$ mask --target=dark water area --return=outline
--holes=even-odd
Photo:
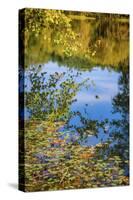
[[[25,125],[25,133],[26,153],[25,157],[27,166],[26,170],[27,176],[27,191],[96,187],[123,185],[128,184],[129,168],[129,29],[128,16],[122,16],[102,14],[97,15],[84,13],[81,15],[71,13],[56,11],[46,11],[41,13],[38,10],[41,19],[44,14],[46,20],[38,21],[36,27],[31,17],[27,18],[27,25],[25,28],[25,66],[22,66],[20,74],[24,74],[23,80],[20,79],[20,93],[25,92],[24,102],[25,106],[24,110],[20,111],[20,119],[24,115]],[[31,16],[32,10],[31,13],[27,12],[27,16]]]

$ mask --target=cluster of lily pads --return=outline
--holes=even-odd
[[[119,156],[110,156],[105,158],[101,157],[99,153],[107,144],[101,143],[94,146],[84,147],[78,144],[68,143],[67,144],[66,139],[68,138],[60,139],[61,132],[58,132],[58,129],[65,123],[59,122],[54,124],[50,128],[45,120],[42,127],[42,122],[33,120],[26,123],[25,132],[25,150],[26,148],[25,157],[25,185],[26,191],[51,190],[69,189],[80,188],[85,188],[92,187],[90,188],[124,185],[128,185],[128,177],[124,175],[124,169],[121,168],[121,163],[123,162]],[[42,131],[39,130],[41,123]]]

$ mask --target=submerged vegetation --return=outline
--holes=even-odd
[[[57,133],[57,128],[63,124],[61,123],[56,123],[54,127],[49,128],[49,124],[45,122],[43,125],[44,130],[40,133],[37,131],[38,127],[38,122],[32,121],[26,127],[25,137],[26,155],[25,165],[26,175],[25,173],[26,178],[25,182],[27,191],[49,190],[66,189],[78,188],[95,187],[102,187],[113,186],[124,185],[128,183],[128,177],[124,175],[124,169],[121,168],[122,162],[121,158],[118,156],[109,156],[105,158],[99,155],[99,151],[102,151],[107,148],[108,144],[99,144],[94,147],[83,147],[78,144],[70,142],[67,144],[65,139],[58,139],[61,133]],[[124,164],[128,165],[126,159]]]
[[[24,87],[20,93],[24,94],[24,110],[20,110],[20,120],[25,120],[25,125],[24,130],[20,130],[20,146],[24,145],[24,151],[20,152],[20,168],[21,174],[20,180],[20,185],[25,184],[25,191],[31,191],[81,188],[114,186],[125,185],[129,185],[129,102],[129,87],[128,83],[129,77],[129,68],[128,58],[129,60],[128,16],[122,15],[97,14],[93,13],[79,12],[32,9],[26,9],[21,14],[20,18],[24,17],[25,25],[20,22],[20,30],[22,34],[20,37],[21,41],[25,47],[25,64],[20,59],[20,87],[24,83]],[[88,103],[83,105],[83,113],[78,105],[74,110],[73,106],[78,101],[77,94],[81,91],[88,93],[91,87],[98,87],[88,76],[83,79],[81,77],[83,72],[92,70],[97,65],[102,69],[108,67],[109,71],[113,70],[119,72],[118,92],[111,100],[112,108],[111,112],[112,116],[119,114],[119,117],[107,117],[100,120],[96,117],[91,119],[88,108],[92,106]],[[66,71],[49,72],[45,66],[51,61],[59,66],[64,66]],[[96,144],[87,145],[88,138],[99,138],[101,134],[103,138]],[[101,97],[97,94],[94,95],[96,101],[100,101]],[[21,169],[24,164],[25,174]],[[71,123],[76,119],[76,123]],[[106,140],[102,139],[106,136]]]

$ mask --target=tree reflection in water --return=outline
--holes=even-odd
[[[20,156],[20,166],[24,164],[25,170],[25,174],[21,173],[20,181],[25,175],[25,191],[49,190],[79,188],[112,186],[125,185],[129,185],[129,98],[128,43],[128,22],[118,22],[118,17],[113,17],[105,14],[102,19],[99,15],[90,16],[98,19],[97,21],[90,19],[86,12],[81,16],[76,15],[72,16],[73,13],[68,13],[61,11],[41,11],[36,12],[31,9],[26,14],[27,25],[23,31],[25,32],[25,64],[27,68],[25,70],[24,81],[20,82],[20,86],[25,81],[24,91],[20,91],[20,95],[24,92],[24,105],[25,121],[24,134],[20,129],[20,146],[24,139],[24,149]],[[93,83],[88,77],[81,81],[79,79],[84,71],[91,71],[95,65],[100,65],[102,69],[106,67],[111,71],[112,69],[120,74],[118,85],[120,86],[117,93],[112,99],[112,116],[118,113],[119,117],[99,119],[91,119],[88,111],[89,103],[84,105],[84,114],[77,106],[76,110],[71,109],[73,105],[77,101],[76,96],[78,92],[84,89],[88,92]],[[63,72],[48,73],[47,69],[42,71],[42,66],[47,65],[47,62],[51,60],[59,65],[64,65],[68,72]],[[86,141],[93,137],[98,139],[98,143],[94,145],[90,145]],[[31,17],[34,13],[36,21],[36,27]],[[96,101],[100,100],[100,96],[96,95]],[[101,136],[105,135],[106,139],[102,141]],[[75,123],[72,122],[74,118],[79,120]],[[73,68],[78,70],[73,74]],[[81,19],[84,15],[85,20]]]
[[[40,66],[29,70],[28,78],[31,82],[27,81],[28,85],[25,85],[27,92],[25,92],[25,102],[26,108],[29,112],[29,119],[26,120],[25,135],[26,152],[25,157],[27,183],[27,190],[31,191],[36,190],[58,189],[69,188],[98,187],[128,184],[128,136],[128,110],[127,106],[128,100],[128,77],[125,73],[121,75],[119,82],[119,92],[112,101],[114,112],[118,112],[121,113],[121,120],[114,120],[106,119],[101,121],[97,120],[91,120],[83,114],[79,111],[71,111],[70,108],[75,101],[76,92],[82,88],[90,85],[90,79],[77,84],[75,80],[81,73],[75,75],[69,74],[68,78],[64,80],[64,73],[56,73],[46,76],[46,72],[41,73]],[[96,146],[85,146],[81,145],[81,142],[92,136],[99,137],[99,130],[108,135],[107,140],[103,142],[99,142]],[[80,118],[80,122],[81,126],[69,124],[70,120],[75,116]],[[109,126],[108,131],[106,131],[106,126]]]

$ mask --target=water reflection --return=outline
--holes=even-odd
[[[104,69],[99,68],[101,67],[96,67],[89,72],[86,71],[79,74],[77,70],[70,70],[64,67],[60,67],[56,64],[51,62],[46,65],[42,66],[39,70],[40,79],[38,79],[40,82],[41,78],[41,74],[45,72],[45,77],[47,81],[51,74],[61,73],[65,74],[65,78],[64,76],[61,81],[60,79],[60,84],[68,79],[69,79],[70,73],[68,72],[71,72],[71,77],[75,76],[75,83],[81,83],[83,79],[84,80],[89,78],[89,79],[86,86],[88,86],[86,89],[83,85],[82,90],[78,90],[75,95],[75,101],[70,105],[71,117],[67,122],[66,127],[67,131],[67,133],[69,129],[69,134],[73,136],[70,137],[74,137],[74,133],[78,135],[77,131],[73,131],[73,133],[71,134],[72,130],[67,127],[71,127],[76,128],[76,129],[83,125],[81,121],[81,117],[81,116],[85,118],[92,120],[97,120],[102,121],[108,118],[109,120],[114,119],[120,119],[120,115],[119,112],[115,114],[112,114],[112,99],[118,92],[118,80],[121,74],[112,70]],[[88,142],[83,142],[87,145],[93,145],[97,143],[105,138],[107,138],[107,136],[100,131],[101,134],[98,134],[98,138],[94,137],[90,137],[84,140]],[[32,67],[26,71],[26,91],[30,92],[31,90],[35,90],[33,80],[30,80],[29,77],[33,67]],[[29,108],[29,113],[27,109],[26,112],[26,118],[29,118],[34,116],[30,116],[30,110]],[[40,111],[35,107],[39,104],[34,105],[33,104],[35,110],[36,108],[36,112]],[[58,84],[57,83],[56,88],[60,88]],[[42,91],[44,90],[40,89],[40,93],[44,92]],[[64,132],[63,128],[59,130]],[[46,109],[42,107],[41,110],[42,110]],[[80,117],[79,114],[76,114],[80,112]],[[107,130],[107,125],[106,128]]]
[[[24,114],[25,124],[25,153],[26,191],[48,190],[74,188],[98,187],[124,185],[128,185],[129,167],[129,88],[128,82],[129,80],[128,59],[129,55],[128,50],[128,18],[125,16],[119,16],[103,14],[90,14],[84,13],[80,16],[72,12],[48,11],[44,11],[38,10],[40,17],[37,22],[37,28],[29,16],[33,14],[33,9],[26,13],[28,22],[24,30],[26,35],[25,46],[25,65],[20,74],[25,70],[24,77],[20,78],[20,94],[25,93],[24,99],[25,107],[21,110],[20,119]],[[42,20],[45,15],[45,22]]]

